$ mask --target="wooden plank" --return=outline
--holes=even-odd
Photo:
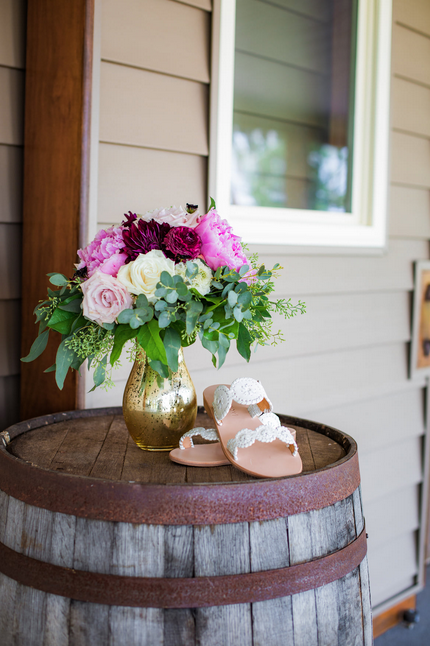
[[[409,185],[430,188],[430,144],[428,140],[423,138],[413,136],[393,131],[391,140],[392,144],[392,150],[391,157],[392,161],[391,176],[391,181]]]
[[[327,24],[313,20],[295,12],[291,12],[272,3],[263,3],[256,0],[236,0],[236,36],[235,45],[237,50],[273,60],[285,65],[297,67],[322,74],[326,74],[330,71],[331,39],[331,33]]]
[[[72,3],[59,3],[54,0],[30,0],[28,7],[26,94],[26,141],[24,205],[23,216],[23,304],[22,353],[26,355],[34,339],[34,318],[32,314],[35,305],[46,293],[46,274],[54,270],[70,275],[79,245],[79,228],[86,217],[87,206],[85,198],[88,175],[81,167],[87,159],[89,147],[90,83],[93,24],[93,0],[78,0]],[[22,367],[21,412],[23,419],[56,411],[76,408],[76,375],[69,376],[62,391],[53,386],[52,375],[44,374],[42,366],[54,364],[57,344],[52,343],[41,361],[37,360]]]
[[[424,423],[423,390],[420,386],[416,388],[398,392],[381,397],[374,397],[369,400],[314,412],[314,417],[322,423],[333,426],[352,436],[358,443],[360,457],[389,446],[403,442],[407,443],[424,434]]]
[[[26,24],[26,0],[2,0],[1,5],[0,38],[0,65],[23,69],[25,66],[25,46]]]
[[[20,370],[19,354],[20,350],[20,332],[19,328],[20,314],[20,301],[16,300],[0,300],[0,360],[0,376],[6,376],[19,374]]]
[[[115,527],[113,550],[110,562],[110,573],[120,575],[152,577],[163,577],[164,565],[164,526],[138,525],[131,526],[125,523],[110,523]],[[132,608],[111,606],[109,610],[109,643],[113,646],[122,646],[122,644],[163,644],[163,610],[152,608]]]
[[[25,433],[17,437],[10,446],[10,452],[17,457],[25,461],[36,464],[42,468],[49,468],[66,436],[69,431],[69,426],[67,422],[60,422],[53,428],[49,426]]]
[[[209,84],[210,13],[179,3],[173,3],[169,0],[129,0],[119,3],[114,0],[109,0],[103,3],[102,22],[101,55],[102,59],[186,78]]]
[[[370,577],[372,589],[372,605],[376,606],[406,589],[417,573],[417,551],[416,547],[415,532],[404,534],[374,549],[370,537],[368,554]]]
[[[25,79],[23,71],[4,67],[0,67],[0,96],[2,96],[2,101],[0,104],[0,143],[4,144],[23,145],[24,108],[24,81]]]
[[[350,349],[385,343],[407,342],[410,338],[410,324],[408,312],[409,296],[406,292],[389,292],[385,293],[326,295],[306,297],[307,313],[289,320],[277,319],[276,330],[280,330],[285,340],[276,347],[276,360],[286,359],[319,353],[337,352]],[[208,365],[205,359],[208,355],[198,342],[186,350],[187,367],[192,371]],[[260,347],[254,357],[259,362],[269,362],[274,359],[274,347],[270,346]],[[242,360],[233,343],[225,363],[225,367],[241,364]],[[127,379],[131,368],[124,360],[122,365],[116,372],[116,378],[122,381]]]
[[[413,0],[413,3],[409,0],[394,0],[393,5],[393,16],[394,20],[420,32],[424,33],[430,36],[430,7],[427,0]]]
[[[394,77],[392,81],[392,95],[391,99],[392,113],[392,119],[391,123],[392,127],[398,129],[406,131],[426,137],[430,137],[430,87],[424,87],[415,83]]]
[[[19,375],[12,375],[14,376],[0,377],[0,409],[1,413],[0,426],[0,430],[3,430],[9,426],[19,421],[19,389],[20,391]]]
[[[395,23],[392,34],[393,42],[392,50],[393,48],[392,69],[393,73],[403,77],[430,86],[430,70],[428,65],[428,61],[430,56],[430,39]]]
[[[284,246],[276,245],[250,245],[250,253],[258,252],[260,261],[271,267],[278,261],[284,268],[276,282],[277,293],[290,297],[291,296],[305,300],[311,294],[322,295],[339,293],[378,292],[396,290],[413,290],[412,263],[418,258],[428,259],[429,255],[427,240],[406,240],[390,239],[385,252],[379,256],[371,256],[300,254],[294,254]],[[394,133],[395,136],[403,137],[407,136]]]
[[[373,636],[375,639],[404,620],[403,619],[403,615],[406,610],[416,609],[416,595],[413,595],[396,604],[388,610],[374,617],[373,624]]]
[[[390,207],[389,226],[390,236],[393,236],[426,239],[430,238],[430,193],[428,189],[414,188],[403,186],[392,185],[390,189]]]
[[[185,358],[197,391],[198,405],[202,404],[202,393],[205,388],[215,383],[230,383],[239,376],[257,378],[261,380],[274,405],[275,412],[311,418],[315,417],[314,412],[346,405],[404,390],[411,385],[408,379],[404,344],[400,343],[346,350],[338,352],[323,353],[278,360],[276,350],[273,349],[271,361],[258,362],[258,353],[252,357],[250,364],[246,364],[240,357],[235,361],[228,359],[223,369],[222,380],[213,370],[208,352],[196,343],[193,347],[193,360],[188,362],[188,352],[185,353]],[[87,406],[96,407],[121,404],[123,391],[127,382],[121,380],[116,382],[115,388],[111,389],[107,397],[104,391],[96,392],[94,397],[87,401]]]
[[[185,482],[186,476],[186,467],[172,463],[169,458],[168,454],[144,451],[137,446],[130,436],[128,440],[127,451],[121,478],[123,481],[148,483],[152,482],[157,483],[168,483],[166,482],[178,483]]]
[[[422,457],[421,452],[421,438],[416,438],[407,443],[401,442],[392,446],[369,453],[362,457],[360,461],[360,469],[362,481],[362,493],[365,504],[371,501],[382,500],[385,496],[420,483],[422,479],[421,466]]]
[[[0,299],[19,299],[21,296],[21,246],[22,228],[20,224],[0,224],[0,270],[3,277],[2,283],[0,286]],[[35,333],[37,332],[37,328],[35,328]]]
[[[284,517],[276,520],[249,524],[250,542],[251,571],[254,572],[285,567],[290,564],[288,542],[287,538],[288,522]],[[252,604],[253,643],[263,643],[267,646],[275,646],[282,643],[293,643],[292,601],[290,596]],[[276,546],[276,549],[268,549],[269,545]]]
[[[141,214],[159,207],[189,203],[198,204],[201,212],[206,212],[207,204],[207,157],[134,147],[100,144],[99,151],[98,215],[99,223],[106,223],[106,227],[121,221],[124,213],[129,210]]]
[[[125,144],[204,155],[208,155],[208,89],[206,85],[165,75],[103,62],[101,66],[100,111],[100,140],[104,142]],[[127,106],[127,118],[124,118],[124,106]],[[170,100],[175,96],[175,101]]]
[[[89,476],[102,447],[111,424],[112,418],[92,418],[85,420],[85,425],[70,421],[69,424],[69,430],[65,438],[61,444],[50,466],[52,470],[81,475]]]
[[[194,530],[194,556],[195,576],[220,576],[226,574],[237,574],[250,572],[249,546],[249,531],[247,523],[238,523],[233,525],[197,526]],[[211,646],[218,646],[222,644],[241,644],[241,646],[250,646],[252,642],[252,626],[250,604],[237,604],[224,606],[196,609],[195,613],[196,629],[196,642]]]
[[[192,577],[194,572],[194,556],[193,552],[194,530],[193,526],[164,526],[164,577]],[[163,646],[185,646],[195,643],[195,624],[192,609],[166,609],[163,616],[164,620]]]
[[[322,115],[327,113],[329,97],[325,79],[305,70],[280,65],[271,61],[259,58],[237,51],[235,55],[235,84],[234,109],[258,115],[296,122],[309,126],[324,127],[325,123]],[[295,87],[294,103],[291,99],[290,87]],[[248,82],[249,77],[253,79],[253,84]]]
[[[372,545],[375,549],[379,547],[406,532],[413,532],[419,529],[420,522],[419,517],[420,485],[411,485],[413,486],[403,488],[373,501],[366,502],[366,529],[372,541]]]
[[[22,221],[22,195],[23,163],[23,150],[21,146],[0,145],[0,191],[2,198],[0,205],[0,222],[7,223],[18,223]]]
[[[123,419],[119,417],[114,417],[100,451],[92,467],[89,476],[94,477],[104,478],[108,472],[113,480],[120,480],[122,474],[129,435]]]
[[[183,4],[195,7],[208,11],[212,11],[212,0],[173,0],[182,4]]]

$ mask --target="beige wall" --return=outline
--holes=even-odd
[[[413,260],[428,258],[430,230],[430,6],[426,0],[394,0],[393,47],[390,234],[387,252],[380,256],[345,254],[292,254],[287,247],[256,247],[267,264],[279,262],[285,267],[277,295],[305,299],[309,313],[279,326],[284,330],[286,342],[276,348],[259,349],[247,366],[234,350],[219,373],[212,368],[209,354],[197,344],[186,351],[187,363],[200,396],[204,386],[248,375],[262,380],[278,412],[295,414],[337,426],[358,440],[369,545],[373,604],[377,605],[414,585],[417,570],[416,536],[419,525],[419,498],[421,482],[421,442],[424,431],[423,408],[423,383],[412,383],[408,378],[408,350],[410,338],[410,297],[413,287]],[[178,2],[171,0],[102,0],[98,197],[97,226],[120,222],[123,212],[131,209],[141,213],[149,209],[189,201],[207,205],[208,113],[210,28],[210,1]],[[108,394],[100,390],[87,395],[87,406],[119,405],[130,366],[125,365],[117,372],[115,389]],[[294,8],[295,0],[284,0]]]
[[[26,0],[0,0],[0,197],[0,274],[2,278],[0,282],[0,430],[18,420],[19,393],[20,319],[21,224],[22,214],[23,115],[24,101]]]

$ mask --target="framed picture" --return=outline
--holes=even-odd
[[[415,264],[415,283],[413,313],[413,324],[410,363],[410,375],[411,379],[419,378],[430,374],[430,260],[425,261],[417,261]]]

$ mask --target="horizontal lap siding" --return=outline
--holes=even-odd
[[[393,28],[393,83],[392,108],[390,238],[386,252],[378,255],[305,254],[275,245],[253,246],[267,266],[279,261],[284,268],[276,289],[279,296],[306,300],[309,313],[287,322],[276,321],[274,327],[282,329],[287,340],[282,346],[259,349],[248,366],[233,350],[220,373],[211,368],[210,355],[197,344],[186,350],[186,359],[201,401],[202,388],[215,382],[228,383],[236,377],[249,375],[261,379],[277,411],[313,418],[340,428],[358,439],[369,544],[373,601],[376,605],[411,586],[415,581],[417,562],[416,541],[421,475],[421,441],[424,430],[422,383],[408,380],[408,346],[410,339],[410,296],[413,289],[413,261],[427,257],[430,228],[430,124],[428,118],[430,84],[427,51],[430,41],[412,29],[424,28],[430,18],[430,8],[420,0],[413,0],[411,10],[406,10],[404,0],[395,0],[395,20],[404,23],[410,16],[412,30],[395,22]],[[206,70],[210,13],[207,6],[161,0],[156,10],[153,0],[127,0],[120,11],[113,0],[103,4],[102,65],[98,200],[98,226],[116,223],[127,209],[139,211],[194,199],[205,204],[208,143],[208,87]],[[171,60],[159,42],[139,44],[140,33],[160,40],[157,24],[164,23],[166,34],[182,32],[189,11],[202,12],[192,20],[200,26],[195,41],[205,52],[192,72],[187,59]],[[288,9],[320,21],[326,20],[326,2],[312,0],[272,0],[270,12]],[[98,390],[87,395],[87,406],[120,405],[129,368],[125,360],[115,376],[116,387],[109,393]],[[283,51],[284,64],[272,62],[275,52],[259,51],[260,81],[269,83],[267,65],[285,77],[289,52]],[[261,87],[256,88],[242,105],[235,105],[242,121],[252,127],[253,114],[260,114]],[[247,67],[252,48],[265,46],[258,35],[242,45],[236,64]],[[276,96],[280,102],[264,113],[269,127],[271,118],[286,118],[282,111],[282,83]],[[319,125],[317,116],[307,115],[299,108],[288,118],[306,125]],[[322,61],[315,61],[296,73],[316,75],[314,67]],[[192,116],[182,106],[185,96],[192,107]],[[175,97],[174,106],[167,104],[169,95]],[[320,91],[309,86],[306,91]]]
[[[0,430],[17,421],[19,412],[20,303],[22,192],[24,106],[26,0],[3,0],[0,5],[0,193],[0,274],[2,278],[0,285]]]

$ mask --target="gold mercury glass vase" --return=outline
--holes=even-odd
[[[123,413],[126,425],[130,434],[134,441],[141,449],[151,451],[169,451],[178,447],[180,437],[194,426],[197,412],[197,402],[195,389],[184,360],[182,347],[178,357],[178,370],[165,379],[159,376],[150,366],[145,353],[135,361],[126,385],[123,398]]]

